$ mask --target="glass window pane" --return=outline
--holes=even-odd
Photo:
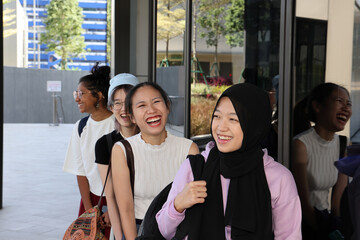
[[[236,0],[230,1],[222,0],[193,0],[193,24],[192,60],[191,111],[191,136],[210,135],[210,127],[211,115],[218,98],[224,90],[233,84],[245,82],[250,82],[268,91],[275,111],[276,107],[276,93],[278,84],[279,56],[280,0],[273,1],[267,0],[254,1],[248,0]]]
[[[156,81],[169,95],[171,102],[171,111],[168,120],[168,128],[170,128],[171,132],[180,136],[184,136],[184,124],[185,84],[184,50],[185,19],[186,13],[186,4],[185,0],[157,0],[157,30],[156,43],[157,47],[156,58]]]

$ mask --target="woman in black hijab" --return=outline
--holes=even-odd
[[[159,230],[166,239],[170,239],[174,236],[179,224],[182,231],[186,231],[188,239],[301,239],[301,207],[295,184],[291,173],[283,166],[272,159],[267,153],[266,149],[261,149],[261,143],[270,130],[271,114],[269,99],[267,93],[251,84],[245,83],[232,86],[223,93],[217,103],[212,117],[211,131],[214,142],[210,142],[203,154],[189,157],[205,162],[200,181],[194,181],[189,159],[184,162],[175,179],[167,201],[157,215]]]

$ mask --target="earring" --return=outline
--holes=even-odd
[[[96,108],[99,108],[100,104],[99,106],[99,101],[97,101],[96,106]]]

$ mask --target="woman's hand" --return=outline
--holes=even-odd
[[[188,183],[184,188],[175,198],[174,202],[174,206],[177,212],[181,213],[186,209],[191,207],[196,204],[200,203],[204,203],[207,196],[206,182],[203,180],[199,181],[193,181]]]
[[[103,229],[107,227],[111,227],[111,224],[109,216],[108,211],[107,211],[101,215],[100,218],[101,229]]]

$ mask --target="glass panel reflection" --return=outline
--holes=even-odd
[[[157,37],[156,42],[157,46],[156,59],[156,81],[168,94],[170,98],[172,106],[168,121],[168,127],[175,135],[184,136],[184,131],[183,127],[184,123],[185,78],[184,55],[184,40],[185,26],[186,4],[184,0],[157,0]]]
[[[193,0],[193,24],[192,55],[191,68],[192,74],[191,97],[191,136],[208,135],[210,131],[211,114],[218,98],[224,90],[233,84],[245,82],[250,82],[268,91],[272,101],[273,110],[276,111],[279,62],[279,44],[280,0],[271,1],[267,0]]]

